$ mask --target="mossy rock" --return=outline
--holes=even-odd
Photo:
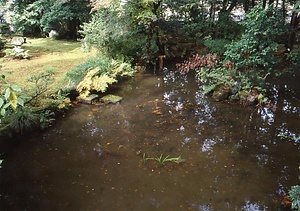
[[[111,103],[115,104],[119,102],[123,99],[122,97],[115,95],[110,94],[106,95],[101,98],[100,99],[101,102],[106,103]]]
[[[222,101],[228,98],[228,97],[230,93],[230,88],[228,86],[222,85],[218,85],[220,86],[217,86],[213,92],[213,96],[212,96],[215,101]]]
[[[92,102],[96,101],[99,97],[99,96],[95,94],[92,94],[88,96],[78,96],[77,99],[79,102],[87,104],[92,104]]]

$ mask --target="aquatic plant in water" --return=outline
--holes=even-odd
[[[292,203],[291,208],[294,210],[300,210],[300,185],[295,185],[294,187],[293,185],[289,191],[289,195],[292,200]]]
[[[291,132],[285,131],[287,132],[281,132],[276,135],[279,137],[280,137],[288,139],[295,142],[295,143],[299,143],[300,141],[300,135],[297,136],[297,135]]]
[[[170,155],[167,155],[165,158],[162,153],[158,158],[158,156],[156,157],[147,157],[145,153],[143,155],[143,161],[144,163],[148,161],[148,160],[152,160],[157,161],[160,166],[164,166],[166,162],[173,162],[178,163],[185,162],[185,159],[182,159],[181,156],[175,157],[170,157]]]

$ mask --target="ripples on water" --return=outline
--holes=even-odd
[[[72,109],[64,119],[42,134],[26,138],[11,152],[7,154],[0,170],[1,186],[1,210],[204,210],[277,210],[281,205],[281,197],[291,186],[298,183],[298,149],[299,139],[290,140],[278,137],[279,132],[289,137],[296,137],[300,135],[299,100],[299,86],[290,86],[280,82],[269,86],[276,111],[265,108],[259,109],[224,103],[217,103],[206,97],[192,75],[182,75],[166,69],[162,76],[144,74],[125,83],[116,94],[121,95],[124,99],[119,105],[95,106],[79,105]],[[152,158],[163,154],[186,159],[185,163],[167,163],[162,168],[153,161],[142,162],[143,152]]]

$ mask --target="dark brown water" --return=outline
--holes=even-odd
[[[168,71],[162,76],[154,76],[150,74],[143,74],[122,85],[123,88],[116,93],[125,99],[119,104],[102,106],[77,105],[68,115],[47,131],[22,141],[15,149],[5,156],[0,173],[0,210],[154,210],[199,210],[203,211],[220,210],[277,210],[281,205],[281,195],[293,185],[298,184],[299,166],[299,139],[292,141],[278,137],[278,133],[283,132],[289,135],[299,135],[300,86],[289,79],[289,86],[282,81],[269,86],[278,110],[274,112],[267,109],[245,108],[240,106],[214,102],[204,96],[192,76],[180,76]],[[156,161],[150,160],[143,162],[144,153],[149,157],[165,156],[176,157],[180,156],[187,161],[181,163],[166,162],[161,168]]]

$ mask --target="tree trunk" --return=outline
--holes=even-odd
[[[287,1],[283,0],[282,1],[282,12],[284,17],[286,17],[286,9],[285,2]]]
[[[263,8],[267,8],[266,7],[267,0],[263,0]]]
[[[252,0],[252,9],[255,5],[255,0]]]
[[[244,10],[246,14],[249,10],[249,0],[245,0],[244,3]]]
[[[290,50],[293,50],[294,45],[297,37],[298,29],[300,21],[300,14],[297,12],[293,12],[292,15],[290,26],[290,37],[288,46]]]

